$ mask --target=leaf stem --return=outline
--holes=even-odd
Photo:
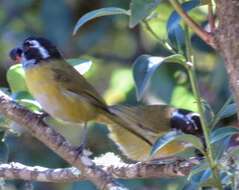
[[[200,119],[202,127],[204,137],[207,150],[206,151],[206,155],[205,155],[208,161],[210,167],[212,171],[213,177],[215,179],[217,186],[218,189],[223,190],[223,188],[220,180],[219,171],[217,167],[217,164],[213,157],[212,147],[210,142],[209,135],[209,131],[208,124],[207,124],[204,112],[203,105],[201,101],[201,98],[197,79],[195,71],[193,55],[192,54],[192,48],[191,44],[189,31],[187,26],[185,26],[185,30],[186,50],[186,58],[188,62],[187,63],[187,68],[189,76],[191,83],[193,93],[196,99],[196,101],[198,109],[200,115]]]
[[[212,35],[206,31],[202,29],[202,27],[195,22],[183,9],[180,4],[177,0],[169,0],[169,1],[173,7],[182,18],[187,25],[204,41],[208,44],[215,48],[216,46],[214,42],[214,39],[213,35]]]
[[[170,51],[171,53],[176,54],[176,52],[169,44],[166,40],[164,40],[160,39],[160,38],[155,32],[152,28],[147,21],[144,20],[143,23],[148,31],[149,32],[153,35],[152,36],[156,37],[154,38],[158,40],[158,44],[159,42],[160,44],[161,45],[166,49]]]

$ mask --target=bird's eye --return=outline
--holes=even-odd
[[[27,42],[24,42],[23,46],[28,47],[30,47],[32,45],[29,41],[25,41]]]

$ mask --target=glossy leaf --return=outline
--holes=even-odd
[[[239,129],[238,128],[230,127],[221,127],[223,128],[218,128],[213,131],[212,132],[210,136],[211,141],[210,139],[211,144],[212,143],[215,143],[229,136],[231,136],[237,133],[239,133]]]
[[[27,87],[25,81],[25,74],[21,64],[18,64],[11,66],[7,72],[7,80],[9,85],[12,92],[25,91],[27,91]]]
[[[190,144],[201,152],[203,153],[203,145],[200,139],[197,137],[193,135],[187,134],[185,134],[181,132],[172,131],[158,138],[155,143],[154,143],[152,147],[151,152],[152,156],[154,154],[164,147],[170,143],[174,141],[178,141],[188,143]]]
[[[152,13],[152,11],[156,9],[158,4],[160,3],[160,0],[131,0],[130,7],[131,14],[130,19],[129,26],[132,28],[136,26],[138,24],[145,18]]]
[[[173,12],[170,16],[167,23],[167,27],[168,37],[173,46],[179,50],[181,50],[184,48],[185,44],[185,36],[183,28],[180,25],[181,18],[179,14],[175,11],[173,11]],[[183,3],[182,5],[181,5],[184,10],[185,11],[187,12],[200,5],[200,1],[198,0],[194,0]]]
[[[115,7],[106,7],[108,8],[103,8],[91,11],[82,16],[77,22],[73,31],[73,35],[75,35],[82,25],[83,25],[87,22],[93,19],[104,16],[115,15],[121,14],[125,15],[129,15],[129,11],[126,10],[121,8]]]
[[[185,59],[182,55],[178,54],[176,54],[171,56],[165,57],[156,57],[148,55],[142,55],[135,60],[133,64],[133,75],[136,86],[136,95],[138,100],[141,100],[143,96],[151,78],[158,67],[163,63],[178,63],[183,65],[185,63]]]
[[[209,165],[207,161],[205,160],[203,160],[203,161],[199,163],[201,164],[192,169],[190,173],[189,174],[187,180],[188,178],[188,182],[189,180],[190,182],[193,177],[194,176],[200,174],[202,174],[202,172],[209,168]]]
[[[230,147],[231,139],[231,135],[227,136],[213,144],[213,148],[214,158],[216,161],[221,159],[225,154],[226,150],[227,152],[229,145]]]
[[[231,103],[233,104],[230,104],[227,106],[226,107],[220,114],[219,116],[221,119],[230,117],[231,116],[237,113],[237,110],[236,103]]]
[[[198,186],[198,187],[202,184],[207,182],[212,174],[210,169],[206,169],[204,170],[199,172],[191,176],[190,181],[184,189],[185,190],[189,190],[194,189],[191,187],[196,186],[194,187]]]

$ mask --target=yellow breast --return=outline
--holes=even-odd
[[[45,65],[34,66],[36,67],[29,68],[25,71],[26,73],[26,80],[27,86],[29,90],[36,100],[41,104],[42,108],[54,118],[59,119],[70,122],[85,122],[91,120],[95,118],[96,114],[95,110],[92,109],[88,102],[80,101],[77,97],[66,95],[64,91],[58,81],[54,78],[54,74],[50,68],[52,64],[43,64]]]

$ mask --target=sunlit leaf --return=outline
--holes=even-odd
[[[203,153],[204,152],[203,147],[203,145],[200,139],[197,137],[193,135],[187,134],[185,134],[181,132],[172,131],[158,138],[155,143],[154,143],[152,147],[151,152],[152,156],[154,154],[164,147],[170,143],[174,141],[178,141],[183,142],[190,144],[201,152]]]
[[[185,63],[185,59],[182,55],[178,54],[176,54],[171,56],[165,57],[158,57],[147,55],[142,55],[135,60],[133,64],[133,75],[136,86],[136,95],[138,100],[141,100],[144,94],[148,84],[151,78],[158,67],[163,63],[178,63],[183,65]]]
[[[160,0],[131,0],[130,7],[131,13],[129,25],[132,28],[142,21],[145,18],[152,13],[152,11],[156,9],[158,4],[160,3]]]
[[[18,64],[11,66],[7,72],[7,80],[9,85],[12,92],[25,91],[27,91],[27,88],[25,80],[25,74],[21,64]]]
[[[72,59],[74,58],[70,59],[67,59],[66,61],[73,66],[74,66],[74,67],[79,73],[83,75],[85,73],[89,70],[92,64],[92,61],[83,59],[76,58]]]
[[[14,100],[29,99],[33,99],[33,98],[29,92],[27,91],[19,91],[11,94],[11,98]]]
[[[73,31],[73,35],[77,34],[76,33],[80,28],[83,25],[87,22],[93,19],[104,16],[114,15],[121,14],[125,15],[129,15],[129,11],[126,10],[121,8],[115,7],[106,7],[108,8],[103,8],[91,11],[87,13],[80,18],[76,24],[74,29]]]
[[[38,112],[36,113],[40,112],[41,108],[40,104],[36,101],[35,100],[27,99],[21,99],[17,101],[17,102],[30,110],[34,112]]]
[[[229,136],[231,136],[237,133],[239,133],[239,129],[238,128],[230,127],[220,127],[222,128],[218,128],[213,131],[212,132],[210,136],[210,141],[211,143],[215,143]]]

